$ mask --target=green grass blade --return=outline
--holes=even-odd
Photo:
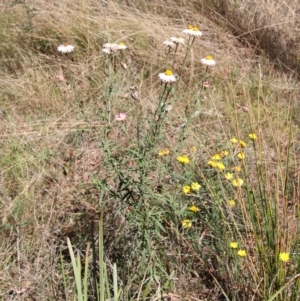
[[[84,289],[84,301],[87,301],[88,299],[88,295],[87,297],[88,293],[88,281],[87,283],[88,277],[88,271],[89,261],[89,257],[90,243],[88,243],[86,253],[85,262],[84,279],[83,285]]]
[[[72,263],[75,279],[76,286],[77,292],[78,301],[83,301],[82,291],[81,284],[81,271],[80,260],[79,255],[77,259],[77,264],[76,261],[73,249],[69,238],[67,238],[67,242]]]

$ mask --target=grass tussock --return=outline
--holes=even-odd
[[[237,38],[245,45],[251,45],[257,54],[263,54],[269,57],[275,66],[281,70],[291,72],[298,77],[299,53],[299,31],[300,17],[299,13],[300,9],[299,2],[291,0],[277,1],[267,1],[206,1],[206,8],[217,22],[223,24],[232,30]]]
[[[3,300],[218,300],[299,300],[299,115],[299,88],[296,53],[298,7],[296,1],[262,2],[203,2],[160,1],[78,1],[7,2],[0,7],[0,33],[0,122],[1,132],[0,169],[0,266],[0,295]],[[191,24],[203,32],[203,36],[184,35],[183,31]],[[162,43],[171,37],[184,38],[185,42],[168,47]],[[56,48],[64,43],[75,46],[74,51],[62,54]],[[279,62],[290,71],[273,68]],[[111,46],[103,51],[105,43],[125,43]]]

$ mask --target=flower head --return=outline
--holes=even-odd
[[[110,48],[103,48],[102,51],[103,53],[107,54],[111,54],[116,51],[112,51],[112,49]]]
[[[171,36],[170,41],[171,41],[176,44],[185,44],[185,39],[184,38],[172,37]]]
[[[171,40],[167,40],[163,42],[163,45],[168,46],[166,47],[172,48],[176,46],[176,44],[170,39]]]
[[[182,192],[185,194],[190,194],[191,192],[191,187],[189,185],[185,185],[184,187],[183,185]]]
[[[211,159],[215,161],[221,160],[221,158],[220,154],[216,154],[212,156]]]
[[[75,47],[72,45],[70,45],[65,43],[57,47],[57,51],[63,53],[68,53],[73,52]]]
[[[123,50],[127,48],[127,46],[123,43],[125,42],[119,42],[118,44],[118,48],[119,50]]]
[[[238,249],[237,255],[241,257],[246,257],[247,256],[247,252],[244,250],[240,249],[239,251]]]
[[[189,159],[186,155],[182,155],[177,157],[177,161],[178,161],[183,164],[187,164],[191,161]]]
[[[197,206],[193,205],[189,207],[188,206],[188,210],[195,213],[199,212],[200,210]]]
[[[210,55],[206,56],[207,57],[201,59],[201,63],[208,66],[215,66],[216,64],[216,62],[211,55]]]
[[[168,155],[170,151],[168,150],[170,149],[165,148],[167,149],[163,149],[158,152],[159,157],[160,156],[164,156]]]
[[[125,44],[121,42],[120,44],[112,43],[106,43],[103,45],[102,52],[108,54],[112,54],[116,52],[116,51],[120,49],[124,49],[128,48],[124,45]]]
[[[279,259],[284,262],[288,262],[290,258],[289,255],[289,253],[283,252],[282,251],[279,255]]]
[[[226,157],[228,155],[228,151],[224,150],[222,151],[221,151],[219,155],[222,157],[220,158]]]
[[[126,120],[128,116],[126,116],[128,115],[124,113],[120,113],[115,115],[115,120],[118,121],[122,121]]]
[[[249,137],[251,140],[256,140],[257,139],[257,135],[255,133],[251,133],[250,132]]]
[[[183,33],[187,34],[191,36],[198,37],[202,36],[203,34],[199,29],[198,27],[194,26],[195,27],[191,26],[188,26],[188,28],[184,30],[183,29]]]
[[[196,146],[192,146],[194,147],[191,147],[190,151],[194,153],[198,152],[197,151],[197,147]]]
[[[118,48],[118,44],[114,43],[105,43],[103,46],[103,48],[112,48],[117,49]]]
[[[222,171],[223,170],[225,169],[225,165],[221,162],[216,162],[216,168]]]
[[[216,166],[217,168],[217,162],[216,162],[212,160],[210,160],[209,162],[208,160],[208,165],[210,165],[210,166],[215,168]]]
[[[191,228],[192,227],[192,223],[191,220],[187,219],[183,219],[185,220],[182,220],[182,227],[185,228]]]
[[[167,83],[171,83],[176,82],[176,80],[175,76],[174,76],[172,71],[169,69],[168,69],[163,73],[159,73],[159,75],[158,76],[161,81]]]
[[[209,162],[208,160],[208,165],[210,165],[210,166],[218,169],[222,171],[223,169],[224,171],[225,167],[223,163],[221,162],[216,161],[212,160],[210,160]]]
[[[208,88],[209,86],[209,80],[208,82],[207,80],[203,82],[203,86],[204,88]]]
[[[243,180],[239,178],[235,178],[232,182],[232,186],[233,185],[237,187],[241,187],[243,185],[244,181]]]
[[[193,182],[191,185],[191,189],[194,191],[199,191],[201,189],[201,185],[197,182]]]
[[[239,140],[239,143],[242,148],[245,148],[247,144],[242,140]]]
[[[239,152],[237,155],[237,157],[241,160],[245,159],[245,155],[244,152]]]
[[[238,140],[234,137],[230,139],[231,143],[235,144],[238,143]]]
[[[225,177],[227,180],[231,180],[233,178],[233,174],[229,172],[228,171],[225,175]]]
[[[231,242],[230,244],[230,248],[235,249],[239,248],[238,247],[238,243],[236,242]]]
[[[232,168],[234,169],[233,170],[236,172],[240,172],[241,170],[241,166],[236,166]]]
[[[228,206],[232,208],[233,207],[235,207],[236,203],[234,200],[229,200],[228,202]]]

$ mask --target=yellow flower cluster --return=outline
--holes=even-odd
[[[219,153],[217,153],[210,158],[212,159],[208,161],[208,165],[221,171],[223,171],[225,169],[225,165],[221,162],[219,162],[220,160],[228,155],[228,151],[224,150]]]
[[[242,249],[240,249],[237,251],[237,255],[241,257],[246,257],[247,255],[247,254],[246,250]],[[230,246],[230,248],[234,249],[238,249],[238,243],[236,242],[231,242],[229,246]]]
[[[197,182],[192,182],[191,185],[187,185],[183,186],[182,191],[185,194],[189,194],[193,191],[199,191],[201,189],[201,185]]]
[[[187,164],[191,161],[189,159],[186,155],[182,155],[177,157],[177,161],[181,163],[182,164]]]
[[[209,162],[208,160],[208,165],[209,165],[214,168],[216,168],[222,171],[223,170],[225,169],[225,165],[221,162],[216,161],[212,160],[210,160]]]
[[[232,144],[239,144],[241,148],[245,148],[247,146],[246,142],[245,142],[242,140],[238,140],[237,138],[233,137],[234,138],[230,138],[232,139],[230,140]]]
[[[189,207],[188,206],[188,210],[195,213],[199,212],[200,210],[197,206],[193,205]]]
[[[250,132],[249,137],[251,140],[256,140],[257,138],[257,137],[255,133],[251,133]]]
[[[158,152],[159,157],[160,156],[164,156],[168,155],[170,151],[168,150],[170,149],[165,148],[167,149],[163,149]]]

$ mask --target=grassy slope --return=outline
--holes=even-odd
[[[1,50],[0,108],[1,112],[0,189],[1,203],[0,292],[7,298],[7,293],[16,294],[16,300],[64,300],[58,249],[65,247],[67,235],[79,249],[84,250],[90,234],[89,220],[98,219],[103,186],[100,190],[95,180],[105,178],[109,186],[115,186],[112,171],[103,164],[105,156],[101,146],[107,126],[105,120],[108,86],[112,86],[112,115],[125,111],[130,117],[126,124],[127,137],[115,123],[110,133],[113,156],[122,157],[136,142],[137,123],[148,118],[155,110],[160,87],[157,76],[165,66],[165,50],[161,43],[168,37],[181,34],[182,29],[191,23],[199,25],[204,34],[203,38],[196,40],[184,66],[179,84],[171,93],[173,108],[164,127],[165,136],[153,149],[152,155],[161,148],[167,147],[173,151],[173,157],[196,145],[198,149],[196,169],[203,165],[213,153],[226,146],[227,141],[233,136],[243,137],[254,130],[260,137],[260,162],[264,163],[270,195],[280,202],[286,177],[284,162],[287,156],[287,149],[291,151],[291,172],[293,179],[289,200],[296,206],[298,181],[297,165],[299,116],[295,113],[300,104],[297,99],[299,84],[291,75],[274,69],[273,61],[258,53],[258,49],[251,46],[257,39],[252,35],[250,44],[242,44],[226,29],[213,23],[220,7],[209,8],[205,4],[197,6],[198,12],[177,2],[148,5],[139,1],[129,7],[124,3],[91,1],[42,1],[26,5],[10,2],[2,7],[0,20],[2,30],[0,34]],[[180,255],[188,252],[183,233],[173,236],[175,232],[167,235],[169,242],[162,240],[161,247],[173,255],[162,259],[161,254],[147,259],[154,262],[161,260],[159,265],[166,275],[174,270],[175,283],[167,288],[188,299],[217,298],[220,294],[216,285],[211,285],[202,265],[202,259],[188,260]],[[132,249],[125,241],[132,239],[132,225],[126,226],[125,218],[137,223],[119,199],[104,193],[104,201],[110,201],[105,210],[108,261],[119,260],[124,267],[120,278],[132,280],[124,290],[135,300],[142,277],[133,279],[131,274],[149,267],[140,257],[127,260],[141,260],[141,265],[132,263],[126,265],[119,248]],[[125,71],[121,69],[112,76],[107,57],[101,51],[104,42],[124,41],[129,49],[119,58],[129,66]],[[180,200],[181,177],[176,185],[165,174],[164,166],[149,162],[150,170],[157,169],[146,175],[150,190],[154,191],[161,181],[165,186],[167,196],[175,189]],[[206,72],[199,60],[207,54],[213,54],[218,66]],[[68,56],[57,54],[56,47],[66,41],[76,46],[75,52]],[[190,122],[184,134],[180,126],[196,109],[202,113]],[[178,72],[186,51],[180,49],[173,71]],[[140,103],[130,97],[130,86],[136,86],[140,96]],[[122,161],[125,170],[135,165],[133,158]],[[210,89],[203,90],[203,80],[210,80]],[[149,210],[156,204],[145,199],[145,205]],[[68,277],[68,290],[72,287],[71,271]],[[154,280],[150,286],[154,292],[158,285]],[[255,175],[249,175],[249,181],[256,183]],[[142,131],[148,128],[142,121]],[[67,251],[63,248],[63,254],[68,258]],[[128,171],[128,177],[136,177]],[[64,76],[64,82],[57,77]],[[283,28],[288,35],[290,30]],[[290,131],[291,145],[288,139]]]

